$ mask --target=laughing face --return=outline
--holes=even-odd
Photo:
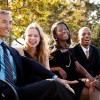
[[[10,30],[11,32],[12,24],[12,19],[10,15],[8,14],[0,14],[0,39],[2,39],[8,36],[9,36]]]
[[[59,41],[66,41],[68,38],[69,31],[65,25],[63,24],[59,24],[57,27],[57,31],[55,32],[57,32],[55,36]]]
[[[39,31],[35,28],[30,28],[26,34],[25,35],[25,41],[28,46],[32,48],[38,47],[36,46],[39,44],[40,40],[40,36]]]
[[[80,29],[78,37],[79,41],[79,42],[82,46],[86,48],[90,45],[91,41],[92,38],[90,29],[86,27],[85,27],[81,29]]]

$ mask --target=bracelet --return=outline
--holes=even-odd
[[[93,83],[97,81],[95,78],[95,80],[90,83]]]
[[[88,82],[86,81],[87,79],[87,77],[84,82],[84,83]]]
[[[54,80],[55,80],[59,77],[56,75],[55,75],[51,78]]]
[[[85,80],[85,83],[89,81],[89,79],[87,77]]]

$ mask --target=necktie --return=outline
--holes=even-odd
[[[88,60],[89,57],[89,50],[86,50],[86,56]]]
[[[8,56],[7,50],[7,46],[3,41],[1,44],[2,48],[3,46],[4,58],[5,67],[6,77],[6,81],[13,85],[14,84],[12,71],[12,67]]]

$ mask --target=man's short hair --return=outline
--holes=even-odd
[[[78,32],[78,36],[80,37],[84,29],[88,29],[91,34],[91,30],[87,27],[82,27]]]
[[[0,14],[2,14],[7,15],[5,14],[10,14],[10,12],[6,10],[0,10]]]

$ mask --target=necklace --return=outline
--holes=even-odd
[[[67,49],[61,49],[60,51],[63,53],[67,52],[69,50]]]
[[[66,63],[66,67],[70,67],[71,62],[70,53],[69,55],[69,64],[67,65]],[[62,49],[60,50],[63,54],[64,53],[68,51],[70,50],[67,49]]]
[[[69,54],[69,64],[67,65],[66,63],[66,67],[69,67],[71,63],[71,59]]]

